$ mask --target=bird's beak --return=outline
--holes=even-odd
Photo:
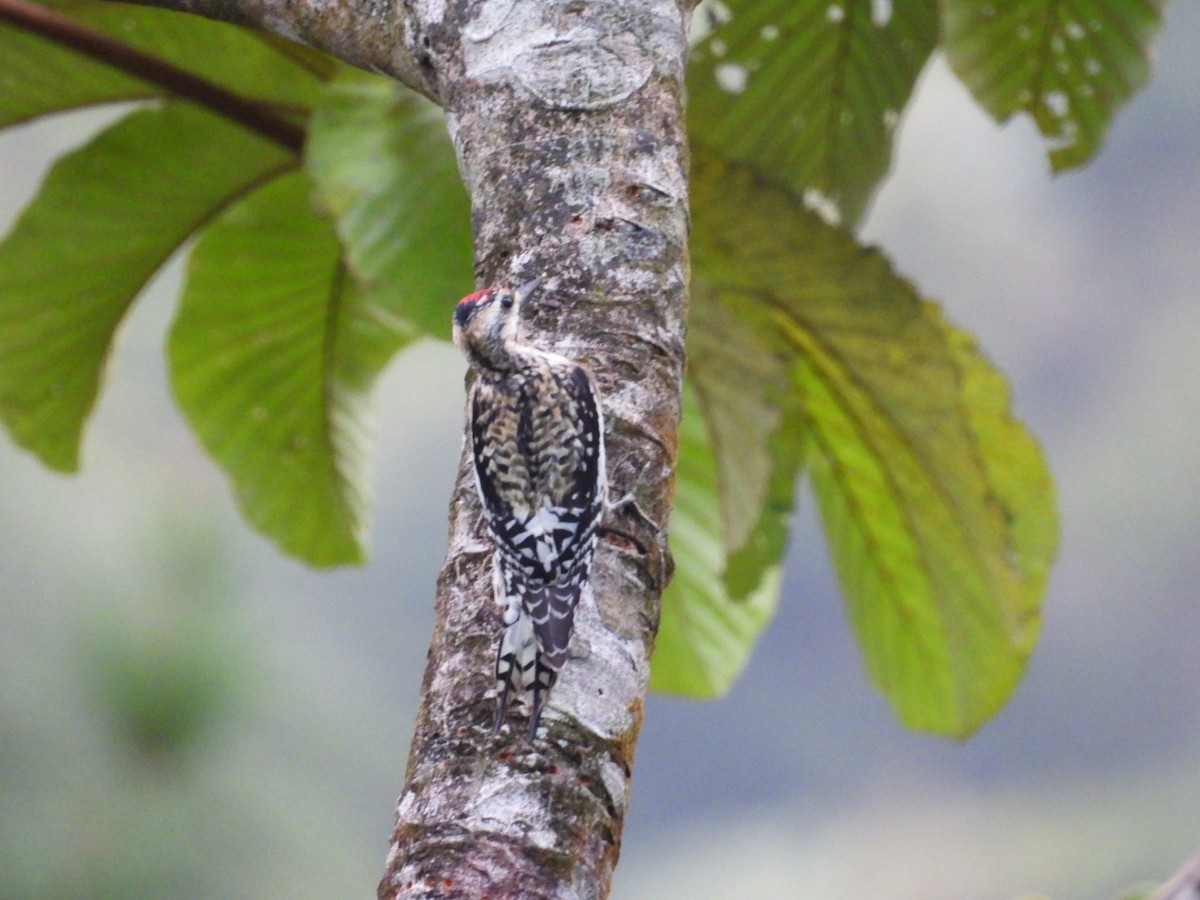
[[[454,323],[460,327],[464,327],[470,319],[478,306],[473,302],[465,301],[459,303],[456,307],[454,315]]]
[[[536,277],[517,288],[516,292],[519,302],[523,302],[541,285],[541,279]]]

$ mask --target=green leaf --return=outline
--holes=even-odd
[[[100,103],[150,97],[158,93],[151,85],[84,57],[73,51],[4,23],[0,23],[0,128],[28,121],[43,115]]]
[[[168,345],[172,382],[178,402],[207,449],[228,472],[246,519],[287,551],[317,566],[361,561],[368,527],[368,462],[373,436],[368,409],[370,389],[385,363],[412,336],[395,317],[357,292],[341,265],[339,244],[330,224],[315,214],[309,200],[310,185],[301,173],[276,180],[229,209],[205,231],[191,255],[186,287]]]
[[[693,385],[685,387],[674,500],[670,528],[670,547],[676,563],[675,575],[663,596],[660,625],[652,662],[651,685],[655,690],[704,698],[718,696],[726,692],[743,669],[754,642],[777,608],[781,578],[779,560],[760,575],[756,588],[735,603],[725,589],[722,507],[712,440]]]
[[[952,68],[991,115],[1002,122],[1021,110],[1029,113],[1048,142],[1051,165],[1055,172],[1083,164],[1096,152],[1118,107],[1147,79],[1149,71],[1148,45],[1160,22],[1163,0],[1009,0],[987,4],[976,0],[943,0],[946,33],[945,49]]]
[[[893,133],[916,80],[938,39],[938,9],[935,0],[878,3],[871,0],[729,0],[700,7],[695,21],[710,31],[694,50],[688,69],[689,131],[695,139],[773,175],[829,219],[852,227],[861,217],[875,189],[889,168]]]
[[[316,102],[323,80],[309,68],[242,28],[165,10],[87,0],[59,5],[55,8],[81,24],[250,98],[270,104],[304,109]],[[53,42],[6,24],[0,24],[0,128],[45,115],[96,104],[168,96],[164,88],[132,77]]]
[[[292,161],[276,146],[187,104],[169,104],[132,113],[53,166],[40,192],[0,246],[0,415],[16,440],[56,470],[75,470],[83,424],[95,401],[113,334],[135,297],[164,261],[226,202]]]
[[[357,283],[375,302],[433,336],[449,338],[452,304],[472,287],[470,208],[440,110],[389,79],[348,71],[328,89],[312,120],[306,156],[309,173],[318,187],[321,203],[333,220]]]
[[[693,148],[693,263],[696,276],[722,297],[751,297],[771,315],[777,333],[794,352],[794,382],[807,415],[808,460],[830,546],[870,676],[909,727],[955,735],[966,735],[996,711],[1014,690],[1037,635],[1039,602],[1055,547],[1056,527],[1048,475],[1036,444],[1010,415],[1004,383],[976,351],[970,339],[944,324],[938,312],[892,271],[884,258],[800,207],[788,192],[741,166],[724,162],[702,146]]]
[[[720,296],[698,275],[692,282],[688,330],[688,370],[670,542],[677,573],[665,593],[652,671],[652,685],[658,690],[707,698],[726,692],[743,668],[758,636],[777,606],[792,506],[805,442],[803,414],[793,382],[793,351],[781,339],[768,313],[751,296],[733,293]]]
[[[347,70],[346,65],[336,58],[312,46],[294,41],[269,32],[250,29],[248,33],[299,67],[309,72],[322,82],[332,81],[339,73]]]
[[[959,374],[961,403],[968,418],[967,427],[980,452],[979,461],[992,497],[1008,526],[1007,553],[1029,599],[1040,598],[1044,592],[1058,539],[1053,484],[1040,448],[1030,434],[1010,413],[1011,398],[1008,386],[1002,375],[991,367],[970,335],[946,323],[932,306],[924,310],[944,331]],[[1025,614],[1037,615],[1036,603],[1028,603]]]
[[[721,578],[731,600],[741,600],[755,590],[766,573],[780,565],[786,544],[797,479],[804,447],[804,420],[793,382],[793,352],[780,339],[766,312],[750,296],[731,294],[720,297],[702,277],[693,278],[688,335],[688,379],[706,427],[715,473],[720,516],[722,552],[726,559]]]

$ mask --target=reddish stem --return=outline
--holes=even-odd
[[[305,135],[304,128],[276,114],[262,104],[245,98],[176,66],[122,43],[103,33],[89,28],[54,10],[25,0],[0,0],[0,20],[64,46],[159,87],[178,97],[189,100],[231,120],[297,154],[302,151]]]

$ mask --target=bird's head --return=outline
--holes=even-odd
[[[490,287],[468,295],[458,302],[454,313],[453,336],[455,344],[469,356],[476,355],[491,357],[502,350],[506,342],[514,340],[517,336],[521,303],[540,285],[540,279],[536,278],[515,289],[503,287]]]

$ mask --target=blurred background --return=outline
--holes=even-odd
[[[731,695],[713,704],[653,696],[648,703],[614,898],[880,898],[884,900],[985,900],[1039,893],[1061,900],[1104,899],[1137,882],[1164,879],[1200,842],[1200,254],[1200,3],[1169,4],[1152,83],[1121,113],[1099,158],[1084,170],[1051,180],[1038,137],[1025,120],[994,127],[937,60],[926,73],[902,126],[895,170],[879,194],[863,233],[978,340],[1013,383],[1016,410],[1045,446],[1057,482],[1064,540],[1046,602],[1043,636],[1016,699],[976,736],[961,744],[903,732],[863,677],[807,491],[802,493],[780,612]],[[284,558],[240,521],[223,477],[199,449],[168,398],[161,349],[180,273],[177,261],[162,274],[121,331],[103,397],[87,431],[81,475],[58,477],[0,437],[0,896],[7,898],[344,898],[373,896],[402,779],[432,616],[433,583],[445,550],[445,512],[461,443],[463,363],[450,345],[421,344],[394,363],[378,391],[381,428],[373,560],[358,571],[315,572]],[[5,231],[53,156],[86,139],[108,114],[59,118],[0,135],[0,231]]]

